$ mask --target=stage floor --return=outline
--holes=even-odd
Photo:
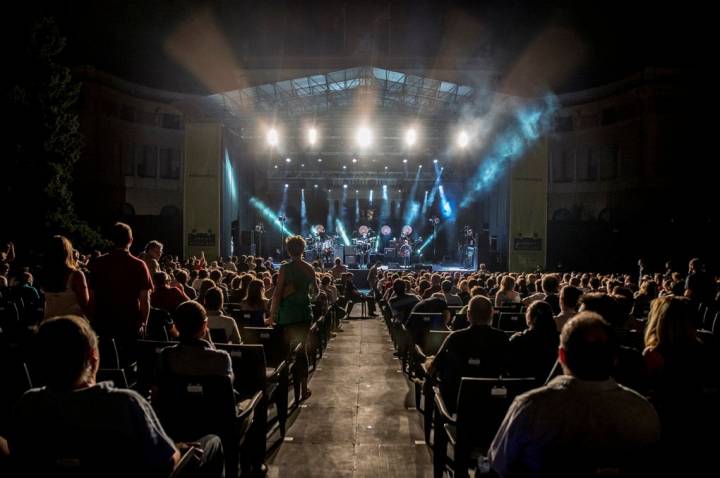
[[[474,272],[475,269],[465,268],[458,264],[422,263],[424,264],[414,264],[407,267],[390,267],[385,265],[381,266],[382,270],[388,270],[394,272],[413,271],[417,270],[416,267],[423,269],[431,268],[432,272],[461,272],[465,273],[470,272]],[[369,269],[365,267],[358,268],[356,267],[349,267],[349,271],[361,271]]]

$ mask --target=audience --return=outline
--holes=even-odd
[[[208,340],[208,319],[205,307],[194,301],[188,301],[179,305],[174,312],[174,321],[179,334],[179,344],[164,348],[161,352],[158,363],[158,376],[161,381],[164,374],[187,376],[202,376],[225,375],[233,377],[232,363],[229,354],[222,350],[216,350],[213,344]]]
[[[560,305],[560,313],[555,316],[555,320],[557,331],[560,332],[565,323],[574,317],[578,311],[579,300],[582,295],[582,291],[574,286],[566,285],[561,290],[559,299]]]
[[[525,315],[527,327],[524,331],[515,333],[510,339],[510,347],[509,354],[510,360],[509,369],[511,374],[517,377],[534,377],[539,385],[545,383],[555,363],[559,341],[558,333],[550,305],[543,301],[537,301],[529,306]]]
[[[97,258],[91,266],[91,320],[95,331],[103,338],[114,338],[127,350],[137,338],[141,336],[149,316],[150,305],[149,294],[153,287],[148,268],[145,262],[132,256],[129,249],[133,240],[131,227],[122,223],[117,223],[112,227],[111,236],[113,248],[109,253]]]
[[[462,377],[498,377],[506,372],[508,359],[508,339],[505,333],[492,327],[493,306],[488,298],[481,296],[471,298],[468,308],[467,315],[470,327],[452,332],[445,340],[429,365],[429,373],[439,378],[441,391],[446,404],[453,410],[457,401],[457,395]]]
[[[474,272],[470,273],[387,271],[375,264],[369,273],[374,294],[397,340],[412,313],[442,313],[446,329],[453,331],[427,365],[450,409],[455,407],[461,376],[534,377],[542,385],[553,369],[565,374],[515,400],[490,450],[491,464],[501,476],[548,475],[575,475],[618,469],[635,471],[659,442],[671,473],[700,475],[712,465],[714,433],[720,421],[713,393],[720,383],[716,339],[710,331],[697,331],[716,311],[717,284],[699,259],[692,260],[687,278],[669,269],[663,273],[644,272],[638,284],[636,274],[579,273],[543,274]],[[179,343],[161,351],[157,371],[160,377],[213,375],[234,376],[229,355],[213,346],[209,330],[215,339],[240,344],[242,339],[236,321],[222,312],[226,300],[241,310],[270,312],[266,289],[277,301],[274,317],[287,349],[306,340],[309,319],[332,311],[338,319],[341,304],[368,300],[374,316],[375,302],[365,298],[340,260],[328,273],[301,261],[300,243],[296,239],[292,266],[283,266],[283,279],[264,258],[251,256],[210,261],[203,255],[186,259],[162,255],[163,244],[152,240],[137,259],[130,252],[133,240],[130,227],[118,222],[112,229],[110,253],[81,254],[64,236],[54,236],[45,252],[40,288],[33,284],[32,270],[23,268],[10,245],[0,251],[0,300],[18,300],[20,316],[34,310],[47,318],[37,333],[38,344],[64,340],[62,359],[46,363],[62,349],[58,343],[38,352],[38,365],[30,368],[34,383],[47,386],[29,391],[19,404],[7,443],[0,436],[0,451],[11,452],[24,469],[52,475],[56,458],[79,458],[84,469],[134,448],[152,451],[124,462],[116,472],[166,475],[178,460],[178,448],[167,438],[148,404],[137,394],[94,381],[99,363],[96,332],[104,339],[114,337],[123,367],[133,361],[136,338],[179,339]],[[107,440],[117,449],[107,451],[71,430],[63,442],[60,429],[70,419],[101,438],[124,417],[118,441],[136,435],[135,443]],[[526,329],[513,335],[492,327],[495,308],[515,305],[525,311]],[[220,444],[207,436],[205,470],[217,470],[217,455],[222,453]],[[308,397],[305,351],[295,357],[302,398]],[[638,394],[647,395],[657,409],[662,435],[653,408]],[[468,304],[454,318],[447,307]],[[153,324],[165,327],[167,334],[152,334]],[[76,376],[53,372],[64,366]],[[674,456],[695,456],[691,464]],[[703,323],[697,310],[708,311]],[[94,408],[83,415],[82,407]]]
[[[223,296],[222,291],[216,287],[208,290],[205,295],[205,304],[208,322],[208,327],[210,330],[217,329],[222,330],[227,342],[227,343],[242,344],[238,327],[236,321],[231,317],[224,315],[222,311],[223,307]]]
[[[641,395],[617,383],[610,377],[617,349],[610,326],[597,314],[584,312],[569,321],[562,329],[558,354],[564,375],[555,378],[547,385],[521,395],[514,400],[490,447],[489,458],[492,467],[501,477],[522,476],[598,476],[605,473],[612,473],[633,476],[646,472],[660,438],[660,424],[652,405]]]
[[[36,336],[39,363],[46,385],[29,391],[21,398],[15,410],[8,443],[11,455],[19,472],[26,476],[148,476],[167,477],[181,458],[178,448],[168,437],[150,405],[134,391],[115,388],[108,382],[96,383],[96,375],[100,364],[97,338],[85,319],[74,316],[63,316],[45,320]],[[199,440],[204,449],[203,466],[208,476],[221,477],[224,465],[219,437],[207,436]]]
[[[164,310],[170,313],[174,312],[178,305],[189,300],[188,296],[183,291],[179,286],[173,286],[169,284],[169,276],[164,272],[154,272],[152,276],[154,287],[151,296],[151,307],[158,308]]]

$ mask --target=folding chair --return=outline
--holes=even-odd
[[[435,440],[433,446],[433,460],[434,476],[438,478],[442,477],[448,464],[452,463],[453,477],[458,478],[466,478],[474,454],[486,455],[489,446],[509,407],[516,396],[534,387],[535,378],[476,378],[462,377],[456,413],[451,415],[437,387],[435,391]],[[453,460],[448,460],[447,445],[454,448]]]
[[[215,434],[221,438],[226,461],[226,475],[232,478],[237,477],[240,458],[240,450],[255,419],[254,415],[263,397],[263,392],[259,391],[249,399],[236,405],[232,381],[226,376],[208,376],[202,377],[175,375],[169,374],[159,380],[159,393],[155,405],[160,419],[169,435],[176,441],[192,441],[209,434]],[[243,465],[250,464],[249,457],[243,457]],[[255,460],[264,458],[253,456]]]
[[[523,314],[518,312],[500,312],[499,318],[497,327],[504,331],[510,331],[515,332],[524,330],[526,326],[525,318]]]

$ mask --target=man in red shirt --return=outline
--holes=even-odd
[[[101,339],[113,337],[120,343],[131,343],[141,335],[149,316],[150,305],[149,296],[153,286],[147,266],[143,261],[131,255],[129,249],[133,240],[131,228],[126,224],[118,222],[113,226],[110,239],[113,243],[112,251],[96,259],[91,266],[91,296],[92,324]]]
[[[160,271],[153,274],[154,289],[151,295],[151,303],[152,307],[162,309],[172,314],[178,306],[182,303],[190,300],[186,294],[178,287],[173,286],[168,283],[168,275],[164,272]]]

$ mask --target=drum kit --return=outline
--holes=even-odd
[[[323,225],[319,224],[311,228],[311,235],[305,238],[306,242],[306,257],[310,258],[311,257],[322,259],[326,262],[331,262],[334,257],[335,249],[339,236],[327,234]]]
[[[377,236],[376,236],[374,231],[365,225],[361,225],[358,229],[358,236],[355,238],[353,238],[353,243],[356,247],[356,251],[358,255],[364,256],[368,254],[372,248]]]

